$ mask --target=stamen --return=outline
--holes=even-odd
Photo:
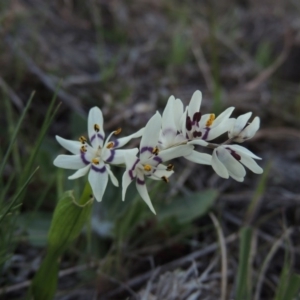
[[[152,149],[152,153],[155,155],[158,155],[159,153],[159,149],[157,147],[154,147],[153,151]]]
[[[94,125],[94,130],[97,132],[101,131],[100,130],[100,126],[97,124]]]
[[[118,128],[114,133],[114,135],[117,135],[121,133],[122,129],[123,128]]]
[[[86,139],[84,136],[81,136],[80,138],[79,136],[79,140],[82,144],[86,143],[87,140]]]
[[[83,145],[82,147],[81,145],[80,151],[83,153],[85,153],[87,150],[85,145]]]
[[[99,165],[99,159],[97,158],[93,158],[92,160],[92,164],[93,163],[97,165]]]
[[[173,171],[174,169],[174,165],[172,164],[168,164],[167,169],[165,170],[169,171]]]
[[[167,177],[166,176],[162,176],[161,178],[164,182],[168,183],[169,181]]]
[[[152,170],[152,168],[149,164],[145,164],[147,165],[144,165],[144,170],[148,172]]]
[[[207,122],[206,123],[206,127],[210,127],[213,123],[213,122],[215,119],[215,114],[210,114],[210,116]]]
[[[114,147],[114,142],[109,142],[106,147],[108,149],[110,149]]]

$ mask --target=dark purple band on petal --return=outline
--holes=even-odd
[[[81,152],[81,159],[83,162],[83,163],[87,165],[91,163],[85,158],[85,152]]]
[[[99,168],[92,164],[92,168],[91,166],[92,170],[93,170],[97,172],[104,173],[106,172],[106,167],[104,166],[101,168]]]
[[[104,137],[99,133],[92,135],[92,137],[90,139],[91,144],[93,141],[96,137],[96,136],[102,140],[104,140]]]
[[[207,127],[204,129],[206,130],[203,136],[202,137],[203,140],[206,140],[208,137],[209,132],[211,128]]]
[[[202,133],[201,131],[195,131],[194,130],[193,135],[194,138],[201,137]]]
[[[119,144],[119,141],[117,139],[113,141],[114,143],[114,148],[117,148]]]
[[[199,111],[200,112],[196,112],[193,116],[193,122],[198,123],[199,123],[199,122],[201,118],[201,112]]]
[[[130,177],[131,180],[135,179],[134,178],[133,174],[133,170],[129,170],[128,173]]]
[[[235,152],[235,151],[228,147],[226,147],[227,151],[228,149],[230,153],[236,160],[240,161],[241,160],[241,156]]]
[[[189,132],[192,128],[192,122],[190,117],[188,116],[187,115],[186,122],[186,128]]]
[[[115,154],[115,150],[110,150],[110,155],[106,161],[107,162],[109,163],[113,161]]]
[[[154,147],[144,147],[139,151],[142,153],[143,153],[147,151],[151,152],[152,154],[153,148]]]
[[[136,166],[140,160],[141,159],[137,159],[131,169],[132,170],[134,170]]]
[[[145,181],[138,178],[137,178],[136,182],[141,185],[144,185],[145,183]]]
[[[158,156],[156,156],[152,159],[155,160],[157,162],[159,163],[157,164],[162,163],[162,159]]]

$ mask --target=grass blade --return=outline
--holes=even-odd
[[[3,171],[6,164],[9,156],[13,148],[13,146],[22,123],[27,112],[30,106],[34,96],[35,92],[32,92],[30,97],[22,113],[15,129],[12,136],[11,141],[7,150],[0,166],[0,177],[4,176],[3,175]]]

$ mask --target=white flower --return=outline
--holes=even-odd
[[[170,97],[163,113],[162,124],[162,128],[159,139],[159,149],[167,149],[175,145],[179,145],[185,143],[199,145],[203,145],[202,141],[209,141],[214,139],[229,130],[233,126],[234,119],[229,118],[234,109],[232,106],[226,110],[216,118],[214,114],[206,114],[202,116],[200,109],[202,100],[202,93],[199,91],[195,91],[189,103],[184,112],[182,101],[178,99],[175,100],[174,96]],[[187,159],[196,163],[210,165],[211,163],[211,155],[193,150],[190,154],[183,156]]]
[[[173,174],[173,165],[169,164],[168,166],[163,165],[162,162],[170,160],[174,158],[189,154],[192,150],[194,146],[186,145],[177,146],[164,150],[160,151],[158,147],[157,147],[162,121],[161,115],[157,112],[148,122],[142,137],[140,145],[139,157],[131,153],[125,156],[126,166],[126,170],[123,175],[122,182],[123,189],[122,194],[122,199],[125,200],[125,196],[128,185],[135,179],[136,181],[136,187],[143,200],[144,200],[154,214],[156,213],[150,199],[145,182],[145,177],[157,180],[163,180],[168,182],[168,177]]]
[[[126,144],[130,139],[141,136],[143,132],[143,129],[129,136],[112,141],[109,141],[113,134],[119,134],[120,130],[115,131],[110,134],[104,143],[105,134],[103,128],[103,116],[101,110],[97,107],[95,107],[90,110],[88,118],[88,134],[91,146],[87,144],[85,137],[80,137],[78,142],[64,139],[58,136],[56,136],[57,141],[66,149],[74,155],[59,155],[53,162],[55,166],[67,169],[78,169],[74,174],[68,177],[70,179],[75,179],[85,175],[89,172],[88,178],[95,197],[97,201],[101,201],[108,182],[108,175],[115,186],[118,186],[118,181],[110,169],[110,164],[121,164],[125,163],[124,155],[137,152],[134,150],[120,150],[116,149]]]
[[[182,135],[181,130],[181,120],[183,113],[183,105],[180,99],[175,99],[175,96],[170,96],[168,100],[167,104],[163,112],[162,119],[162,123],[159,137],[158,146],[160,150],[167,149],[174,146],[179,145],[188,140]]]
[[[263,170],[253,159],[261,159],[250,151],[244,147],[237,145],[222,145],[214,149],[212,159],[212,166],[215,171],[220,177],[227,178],[231,177],[236,180],[240,182],[244,180],[246,173],[244,166],[248,168],[253,172],[257,174],[262,174]]]
[[[247,123],[252,114],[253,113],[249,112],[247,113],[242,115],[237,118],[233,125],[228,132],[228,137],[233,140],[232,141],[240,143],[244,142],[244,141],[253,137],[259,128],[260,124],[260,121],[259,117],[255,117],[251,123]]]

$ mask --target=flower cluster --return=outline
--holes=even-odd
[[[251,116],[251,112],[242,115],[235,119],[230,117],[234,109],[232,106],[216,117],[215,114],[202,114],[200,110],[202,95],[200,91],[196,91],[193,95],[188,106],[184,108],[182,101],[171,96],[168,101],[162,115],[158,112],[149,120],[145,127],[133,134],[126,137],[112,139],[112,136],[120,135],[121,129],[114,131],[105,139],[105,134],[103,128],[103,116],[101,110],[97,107],[91,108],[88,118],[88,130],[89,144],[84,136],[79,137],[79,141],[72,141],[56,136],[57,141],[73,155],[59,155],[54,161],[54,165],[58,167],[77,170],[69,179],[75,179],[89,173],[88,178],[96,201],[101,201],[109,178],[115,186],[119,185],[118,181],[111,170],[111,165],[125,165],[126,169],[122,178],[122,199],[125,200],[126,190],[131,182],[135,181],[137,191],[154,214],[155,211],[150,199],[145,182],[146,178],[168,182],[168,178],[174,173],[174,166],[168,162],[175,158],[182,157],[195,163],[210,165],[219,176],[225,178],[231,177],[236,180],[242,182],[246,174],[245,167],[257,174],[263,173],[262,169],[253,159],[261,159],[243,146],[231,143],[241,143],[253,137],[260,125],[259,117],[255,117],[251,123],[248,122]],[[119,149],[132,139],[141,137],[139,149]],[[212,143],[210,142],[224,133],[228,133],[228,139],[221,144]],[[212,155],[194,150],[196,145],[212,149]]]

